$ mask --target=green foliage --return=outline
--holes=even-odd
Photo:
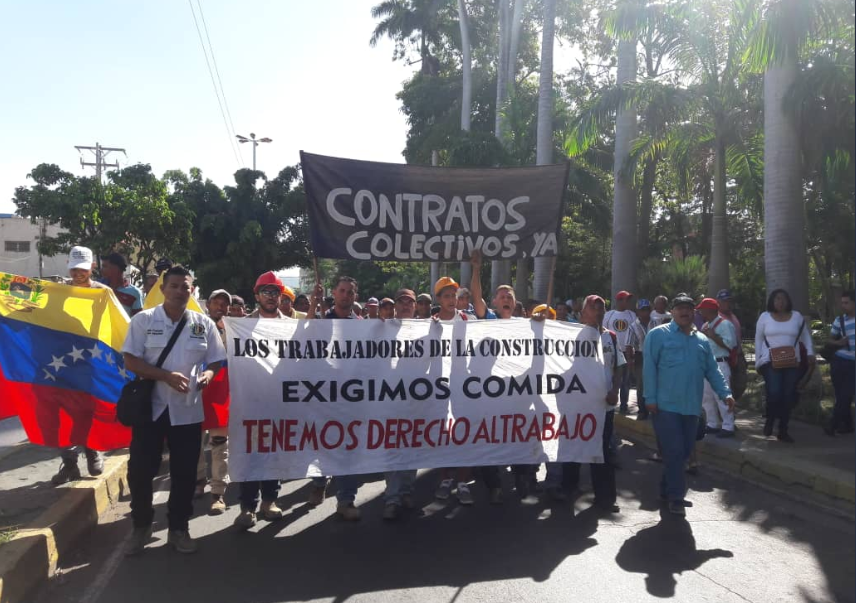
[[[152,174],[150,166],[139,164],[108,174],[108,182],[102,185],[95,178],[77,177],[61,170],[56,165],[40,164],[28,175],[36,183],[29,187],[18,187],[14,199],[19,214],[32,220],[45,219],[48,223],[57,224],[66,230],[56,236],[40,239],[39,250],[46,255],[65,253],[74,245],[88,246],[98,255],[118,250],[144,273],[153,266],[159,256],[168,256],[179,262],[186,259],[191,235],[192,217],[187,207],[168,198],[166,185]]]
[[[670,298],[681,292],[685,292],[694,298],[703,293],[707,280],[707,270],[704,256],[690,256],[682,259],[676,258],[665,260],[657,258],[649,258],[644,261],[639,276],[639,297],[645,297],[651,300],[658,295],[665,295]]]

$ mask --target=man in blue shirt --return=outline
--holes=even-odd
[[[836,352],[831,363],[831,374],[835,397],[835,404],[831,421],[823,430],[832,437],[836,433],[854,433],[854,427],[850,408],[856,388],[856,307],[854,291],[850,290],[842,294],[841,305],[843,313],[833,322],[831,330],[831,344],[839,348]]]
[[[682,516],[686,514],[684,497],[686,492],[684,469],[695,445],[698,419],[701,412],[704,383],[706,378],[714,391],[733,413],[734,401],[730,389],[718,367],[708,338],[698,331],[693,324],[695,303],[686,293],[680,293],[672,302],[672,322],[652,329],[646,336],[644,347],[644,375],[646,407],[651,415],[663,458],[664,473],[660,483],[660,497],[667,501],[669,512]]]

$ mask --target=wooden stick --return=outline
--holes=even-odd
[[[315,276],[315,280],[316,284],[320,283],[320,276],[317,256],[313,255],[313,264]]]
[[[551,264],[550,275],[547,298],[545,302],[549,309],[551,306],[553,294],[554,284],[554,276],[557,259],[557,256],[553,256]]]

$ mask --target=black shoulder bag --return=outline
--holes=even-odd
[[[135,427],[144,425],[152,422],[152,397],[155,380],[138,377],[124,385],[117,403],[117,417],[120,423],[128,427]],[[187,313],[185,313],[173,332],[170,339],[158,358],[155,366],[160,368],[174,346],[187,321]]]

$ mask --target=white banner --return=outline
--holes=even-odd
[[[441,323],[430,320],[299,320],[228,318],[226,322],[231,405],[229,427],[230,453],[229,472],[232,480],[243,481],[370,473],[401,469],[542,463],[550,460],[602,463],[602,424],[606,410],[606,387],[599,335],[595,329],[552,321],[494,320]]]

